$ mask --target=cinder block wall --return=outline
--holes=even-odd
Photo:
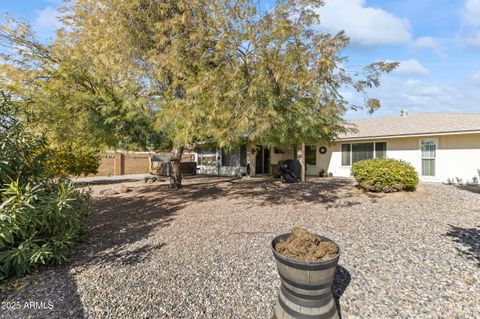
[[[146,153],[147,154],[137,153],[127,153],[123,155],[123,172],[119,175],[136,174],[141,174],[149,172],[149,160],[150,154]]]
[[[117,175],[138,174],[149,173],[149,159],[150,153],[146,152],[108,152],[100,155],[100,164],[98,172],[95,176],[113,176]]]
[[[100,164],[98,172],[95,176],[109,176],[133,174],[140,174],[149,173],[150,165],[149,159],[152,154],[147,152],[112,152],[114,151],[105,153],[100,156]],[[193,153],[186,153],[182,155],[182,162],[187,162],[194,161]],[[157,153],[157,155],[168,157],[170,153]]]
[[[100,167],[99,165],[97,176],[110,176],[114,175],[114,169],[115,153],[105,153],[107,154],[102,154],[100,158]]]

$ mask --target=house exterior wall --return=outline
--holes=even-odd
[[[475,176],[478,178],[480,166],[480,134],[472,134],[470,135],[457,135],[443,136],[439,137],[439,151],[438,170],[441,175],[439,176],[443,181],[447,181],[448,179],[456,181],[458,177],[464,182],[472,182],[472,180]]]
[[[289,159],[293,159],[294,157],[294,151],[292,147],[288,148],[281,148],[283,152],[284,153],[275,153],[275,151],[273,147],[272,147],[270,151],[271,157],[271,164],[277,164],[281,161],[283,161]]]
[[[349,143],[378,142],[383,141],[387,142],[387,157],[406,161],[414,167],[422,181],[443,182],[447,182],[448,180],[457,181],[457,178],[464,182],[471,182],[475,176],[478,178],[478,171],[480,168],[480,134],[464,134],[460,135],[451,135],[420,137],[397,138],[355,141],[346,141],[337,143],[331,146],[332,151],[328,168],[328,172],[332,172],[334,176],[351,176],[351,166],[341,166],[341,143]],[[433,139],[437,141],[437,150],[435,164],[436,176],[432,177],[426,176],[421,176],[422,161],[420,141],[423,139]],[[320,165],[317,165],[316,169],[320,169]],[[317,158],[317,164],[320,164],[318,157]]]
[[[480,159],[480,134],[460,134],[458,135],[451,135],[420,137],[412,137],[351,141],[345,141],[334,143],[323,141],[316,145],[316,165],[306,165],[306,174],[310,176],[317,176],[322,168],[335,176],[351,177],[351,166],[341,166],[341,143],[387,142],[386,156],[390,158],[399,159],[410,163],[416,170],[422,181],[442,182],[453,181],[472,182],[475,176],[479,179]],[[436,177],[421,176],[422,167],[421,148],[421,139],[433,139],[437,141],[437,147],[435,163]],[[198,172],[202,174],[238,176],[246,173],[246,168],[216,165],[209,167],[198,167]],[[276,164],[280,161],[294,158],[293,148],[283,149],[284,153],[275,153],[273,147],[270,151],[270,164]],[[250,176],[255,176],[256,145],[250,142],[247,146],[247,164],[250,168]],[[328,150],[323,155],[318,151],[322,145]],[[221,152],[217,150],[218,157],[221,164]]]

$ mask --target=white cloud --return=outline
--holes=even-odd
[[[327,0],[325,6],[319,9],[320,18],[321,22],[320,26],[327,31],[334,33],[344,30],[350,38],[352,42],[365,46],[372,46],[386,44],[401,44],[408,43],[412,37],[410,24],[408,20],[400,18],[384,10],[378,8],[366,7],[366,0]]]
[[[429,49],[431,50],[438,55],[443,58],[447,58],[447,54],[445,52],[443,44],[442,44],[440,39],[435,38],[426,36],[418,38],[410,44],[410,47],[415,50],[422,49]]]
[[[463,24],[463,28],[461,36],[461,42],[465,45],[475,47],[480,47],[480,0],[466,0],[466,1],[461,11],[461,15]]]
[[[421,64],[418,60],[414,59],[410,59],[408,60],[400,61],[399,60],[400,64],[393,72],[395,74],[411,76],[416,76],[414,75],[422,76],[427,75],[429,72],[427,68]],[[389,62],[393,62],[391,61],[386,61]]]
[[[480,47],[480,31],[477,32],[479,33],[467,36],[463,38],[463,44],[474,47]]]
[[[53,35],[56,30],[62,27],[62,23],[59,18],[63,15],[58,9],[60,9],[57,7],[48,6],[43,9],[37,12],[37,15],[34,24],[34,28],[41,38],[47,38]]]
[[[379,88],[374,89],[369,92],[369,96],[379,98],[382,106],[376,114],[376,116],[398,114],[403,109],[409,110],[410,113],[419,112],[480,112],[480,91],[478,88],[480,84],[480,72],[461,81],[445,84],[437,83],[415,79],[405,79],[396,76],[390,75],[383,77]],[[364,112],[349,112],[348,118],[363,118],[368,115]],[[353,104],[362,102],[363,96],[356,94],[353,98],[349,99]],[[474,78],[476,74],[479,80],[475,82]]]
[[[49,28],[51,27],[58,28],[62,26],[62,24],[59,18],[61,15],[57,8],[54,8],[49,6],[38,12],[35,22],[35,26],[42,28]]]
[[[406,98],[414,100],[427,97],[428,98],[438,96],[442,94],[443,89],[439,85],[425,82],[418,80],[410,79],[405,82],[403,86],[405,90],[404,95]]]
[[[473,26],[480,27],[480,0],[467,0],[465,3],[464,7],[462,9],[461,13],[463,20],[463,22],[467,25]]]

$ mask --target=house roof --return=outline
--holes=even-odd
[[[410,136],[440,135],[476,133],[480,133],[480,113],[413,113],[413,114],[382,117],[351,121],[351,127],[357,129],[355,131],[339,135],[338,140],[355,140],[360,139],[391,138],[396,138]]]

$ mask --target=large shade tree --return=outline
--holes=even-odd
[[[349,103],[340,92],[349,87],[365,95],[364,106],[373,112],[381,102],[366,95],[367,89],[379,85],[380,74],[395,69],[396,63],[375,62],[358,71],[347,70],[344,66],[347,62],[341,51],[348,46],[348,39],[343,32],[332,34],[322,32],[317,9],[324,4],[322,0],[277,0],[267,9],[254,0],[76,0],[64,8],[64,28],[58,31],[56,39],[47,46],[36,40],[27,25],[12,21],[5,23],[0,34],[0,41],[12,49],[1,69],[2,84],[29,113],[32,127],[56,140],[80,139],[85,143],[115,147],[143,148],[171,144],[178,158],[186,145],[208,140],[227,148],[249,141],[271,145],[294,145],[326,138],[331,139],[347,129],[343,116],[348,109],[360,107]],[[174,186],[180,186],[181,179],[173,178]],[[180,174],[176,164],[175,177]]]

